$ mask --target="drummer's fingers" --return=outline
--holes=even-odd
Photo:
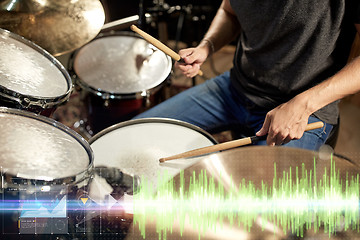
[[[180,57],[185,60],[186,57],[187,59],[187,57],[192,55],[194,52],[195,48],[187,48],[185,49],[181,49],[179,52]],[[191,62],[185,62],[188,63],[193,63]],[[189,58],[188,60],[190,60]]]
[[[265,118],[264,122],[261,129],[256,133],[256,136],[263,136],[267,134],[268,133],[271,121],[271,117],[269,117],[268,113]]]
[[[207,57],[203,49],[199,48],[192,48],[188,49],[180,50],[181,53],[181,57],[186,64],[192,64],[197,63],[201,65],[206,59]]]
[[[184,62],[188,64],[191,64],[199,62],[199,58],[198,54],[192,53],[192,54],[187,56],[183,58]]]
[[[264,126],[268,126],[267,145],[272,146],[279,145],[283,142],[286,137],[288,132],[283,131],[281,127],[279,126],[275,126],[272,120],[265,120],[264,125]],[[266,119],[270,119],[272,118],[267,116],[269,115],[267,115]]]
[[[298,127],[295,129],[291,129],[288,135],[283,142],[283,144],[285,144],[291,141],[292,140],[296,140],[301,138],[304,133],[304,131]]]
[[[176,67],[184,73],[184,74],[188,72],[192,67],[190,64],[178,63],[177,61],[175,64],[175,68]]]
[[[195,64],[197,63],[190,65],[192,64],[187,64],[175,63],[175,67],[177,67],[185,76],[190,78],[196,76],[200,68],[200,64]]]
[[[283,129],[279,131],[276,135],[274,139],[275,143],[275,145],[281,145],[285,143],[289,140],[289,141],[291,140],[289,136],[290,136],[289,134],[289,130],[287,129]]]
[[[275,141],[275,145],[280,145],[285,144],[291,141],[292,140],[300,139],[302,137],[303,133],[304,132],[300,130],[302,129],[296,128],[291,129],[289,128],[282,128],[277,132],[275,138],[274,136]]]
[[[191,65],[187,65],[191,67],[186,71],[185,76],[186,74],[186,77],[190,78],[195,77],[198,73],[200,68],[200,64],[195,64]]]

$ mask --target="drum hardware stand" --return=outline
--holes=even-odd
[[[158,38],[161,42],[166,43],[168,42],[168,28],[169,16],[175,12],[180,11],[182,15],[181,15],[179,20],[181,25],[185,15],[183,12],[184,9],[187,13],[192,12],[186,7],[174,6],[170,6],[163,0],[154,0],[153,3],[155,6],[147,9],[147,10],[154,19],[155,17],[157,21],[152,21],[152,26],[155,27],[154,22],[157,22],[158,36]],[[145,28],[140,25],[140,28],[145,29]],[[177,48],[174,49],[177,50]]]
[[[146,9],[144,5],[145,4],[145,0],[139,0],[139,13],[138,24],[140,27],[144,27],[145,25],[145,12],[144,10]]]
[[[87,119],[86,118],[84,119],[80,119],[80,120],[75,122],[73,126],[76,129],[81,133],[81,135],[87,139],[90,139],[94,134],[90,127],[87,123]]]
[[[191,14],[193,6],[190,4],[186,6],[178,6],[180,5],[172,6],[167,5],[169,4],[164,3],[164,0],[153,0],[157,7],[151,8],[148,10],[153,13],[158,13],[158,16],[162,16],[161,17],[163,21],[159,21],[158,25],[159,39],[162,42],[167,42],[168,40],[167,25],[167,17],[175,12],[179,12],[180,13],[177,24],[175,40],[175,44],[174,51],[178,53],[178,44],[180,40],[185,18],[187,14],[188,15]],[[192,86],[196,86],[196,77],[192,77]]]
[[[196,84],[196,77],[192,77],[192,86],[195,86]]]
[[[117,200],[121,199],[125,194],[132,195],[136,194],[140,187],[140,179],[137,175],[133,176],[122,172],[119,168],[112,168],[99,166],[94,168],[95,174],[104,179],[114,189],[110,196]],[[93,224],[86,224],[86,222],[94,219],[98,217],[102,215],[102,210],[98,211],[86,211],[83,218],[82,218],[76,223],[76,227],[81,227],[79,232],[88,233],[93,233]],[[129,224],[129,219],[125,218],[127,213],[122,209],[119,216],[122,223],[126,229],[126,224]],[[117,214],[108,214],[112,212],[110,212],[105,216],[112,217],[117,217]],[[106,206],[107,209],[110,206]]]
[[[185,6],[181,6],[177,5],[178,6],[174,6],[170,7],[169,12],[168,10],[169,14],[170,14],[176,11],[178,11],[180,15],[179,16],[177,24],[175,39],[175,44],[174,51],[178,52],[178,44],[180,40],[181,36],[181,33],[183,28],[185,17],[187,14],[191,14],[192,5]]]
[[[149,90],[146,90],[142,92],[141,95],[143,98],[143,106],[146,108],[150,107],[151,103],[150,98],[150,94]]]
[[[190,14],[191,12],[192,5],[184,6],[180,6],[178,5],[174,6],[170,6],[163,0],[154,0],[155,7],[149,8],[147,10],[150,14],[156,17],[157,17],[158,33],[158,39],[162,42],[166,43],[168,40],[168,30],[167,32],[168,26],[169,16],[174,13],[176,12],[180,12],[180,15],[178,20],[176,36],[176,41],[178,42],[180,38],[181,34],[181,30],[183,26],[184,21],[186,14]],[[179,50],[178,49],[177,42],[176,44],[175,51]]]
[[[108,167],[99,166],[94,168],[95,173],[99,176],[105,179],[108,184],[114,189],[114,194],[117,195],[121,195],[116,197],[119,199],[126,193],[129,195],[132,195],[137,192],[139,187],[140,187],[140,177],[136,175],[132,176],[128,174],[122,172],[120,169],[116,168],[112,168]]]

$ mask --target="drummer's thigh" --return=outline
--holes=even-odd
[[[234,116],[234,105],[229,88],[229,84],[228,74],[217,76],[219,77],[209,80],[202,84],[198,85],[178,94],[162,103],[135,117],[136,118],[162,117],[180,120],[196,125],[206,130],[219,127],[220,125],[224,125],[237,120]],[[237,108],[237,116],[246,115],[246,111],[241,109]]]

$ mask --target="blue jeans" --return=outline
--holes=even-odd
[[[258,107],[244,96],[236,92],[231,84],[229,71],[225,73],[194,87],[182,92],[141,114],[135,117],[135,119],[141,118],[158,117],[175,119],[187,122],[195,125],[211,133],[226,130],[233,129],[239,126],[244,126],[254,134],[262,127],[267,111]],[[324,123],[324,127],[319,129],[305,132],[302,138],[297,140],[293,140],[283,146],[295,147],[313,150],[318,150],[325,142],[332,128],[331,124]],[[311,116],[309,119],[309,123],[321,120]],[[265,145],[267,141],[263,141],[256,143],[259,145]]]

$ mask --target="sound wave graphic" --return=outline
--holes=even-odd
[[[258,217],[261,216],[263,230],[269,221],[281,228],[285,233],[290,232],[299,236],[303,236],[304,226],[307,230],[312,229],[316,232],[321,226],[330,235],[335,233],[338,225],[344,224],[344,230],[353,229],[359,230],[359,174],[349,177],[346,173],[346,179],[341,179],[339,174],[336,170],[334,161],[331,160],[331,168],[328,173],[326,169],[322,179],[316,179],[316,167],[315,159],[313,169],[307,170],[302,163],[300,177],[298,166],[295,170],[295,181],[291,167],[279,177],[276,170],[276,162],[274,166],[274,177],[271,187],[262,181],[261,188],[257,188],[252,182],[244,179],[236,186],[231,180],[231,189],[226,191],[222,184],[216,182],[213,177],[207,177],[206,171],[202,171],[197,177],[194,171],[192,176],[189,180],[188,188],[185,184],[184,173],[180,172],[180,187],[175,188],[175,184],[166,174],[159,178],[158,188],[155,195],[150,183],[143,178],[139,193],[134,195],[134,224],[138,224],[142,235],[145,239],[146,223],[155,219],[159,238],[166,238],[167,233],[171,232],[174,221],[180,221],[180,229],[183,234],[185,219],[189,219],[194,229],[198,231],[199,237],[208,230],[214,230],[217,223],[221,225],[225,221],[229,221],[233,225],[242,226],[249,231]]]

